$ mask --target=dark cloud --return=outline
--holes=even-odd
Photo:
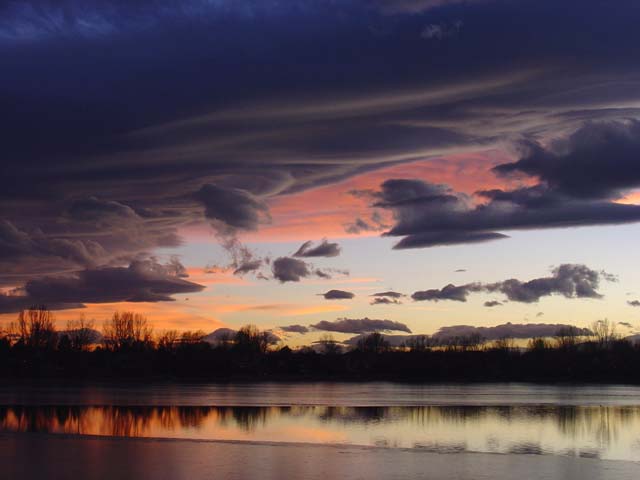
[[[584,265],[564,264],[552,270],[552,276],[535,279],[525,282],[514,279],[510,279],[502,282],[485,285],[487,291],[497,291],[503,293],[511,301],[528,303],[537,302],[541,297],[553,295],[561,295],[567,298],[599,298],[603,296],[597,292],[603,273],[591,269]]]
[[[446,191],[434,192],[435,198],[382,205],[396,216],[388,235],[403,237],[400,247],[421,247],[501,238],[502,230],[619,223],[637,220],[639,207],[612,203],[609,196],[635,182],[630,161],[637,127],[620,119],[638,117],[638,67],[640,14],[633,0],[618,0],[615,10],[593,0],[559,10],[553,0],[486,1],[430,0],[382,0],[271,2],[258,1],[90,0],[0,2],[0,53],[3,69],[0,81],[0,128],[3,133],[0,200],[0,284],[21,287],[31,280],[90,269],[125,267],[140,254],[180,244],[180,229],[210,220],[218,229],[252,230],[268,219],[267,205],[277,197],[333,183],[380,168],[472,148],[492,148],[526,140],[529,146],[511,170],[541,178],[536,188],[484,194],[485,204],[473,207],[462,194]],[[574,182],[565,167],[554,173],[549,158],[567,165],[588,149],[617,154],[611,161],[625,176],[586,163]],[[540,147],[548,137],[566,137],[590,121],[615,122],[610,130],[592,126],[563,146]],[[377,230],[381,224],[363,215],[350,231]],[[255,257],[232,268],[241,275],[257,265]],[[440,35],[459,21],[463,23],[454,36]],[[598,199],[583,195],[591,186]]]
[[[379,331],[403,331],[411,334],[411,330],[405,324],[389,320],[379,320],[366,318],[360,319],[353,319],[344,318],[334,321],[322,321],[310,326],[313,328],[319,330],[342,333],[361,333]]]
[[[204,287],[184,279],[184,269],[174,261],[165,266],[152,259],[134,261],[127,267],[107,267],[83,270],[73,275],[45,277],[28,281],[24,287],[12,295],[0,295],[0,312],[14,312],[33,305],[45,305],[52,309],[73,308],[81,307],[85,303],[148,302],[171,301],[174,294],[200,292]]]
[[[309,332],[309,328],[305,326],[297,324],[295,325],[284,326],[278,327],[285,332],[289,333],[293,333],[304,334]]]
[[[397,305],[403,303],[398,300],[398,299],[386,297],[376,297],[369,303],[372,305]]]
[[[314,247],[312,241],[307,241],[292,255],[295,257],[335,257],[339,255],[341,251],[340,246],[336,243],[330,243],[325,239],[318,245]]]
[[[636,307],[640,307],[640,301],[638,300],[634,300],[626,302],[631,306]]]
[[[378,231],[383,230],[377,228],[361,218],[355,218],[357,219],[353,222],[345,225],[344,227],[346,232],[352,234],[359,234],[363,232]]]
[[[229,188],[211,184],[207,184],[202,186],[200,190],[194,194],[194,198],[200,202],[205,206],[205,216],[210,219],[221,222],[226,226],[233,229],[250,230],[256,230],[268,212],[267,206],[253,195],[247,191],[235,188]]]
[[[370,303],[371,305],[390,304],[401,304],[400,299],[406,295],[398,292],[392,291],[385,291],[372,294],[371,297],[374,297]]]
[[[487,199],[486,203],[475,205],[463,194],[453,192],[447,186],[431,184],[418,180],[395,179],[385,181],[381,186],[381,190],[375,194],[376,202],[373,206],[390,209],[397,223],[384,235],[405,237],[393,248],[400,249],[483,242],[507,237],[496,230],[519,230],[591,225],[602,225],[635,222],[640,220],[640,206],[617,203],[611,200],[570,197],[565,193],[543,184],[511,190],[494,190],[477,192],[480,197]]]
[[[217,345],[221,342],[233,341],[238,331],[230,328],[226,328],[222,327],[210,333],[203,337],[203,341],[207,342],[213,345]],[[275,345],[279,343],[283,339],[271,331],[266,331],[267,336],[267,340],[270,345]]]
[[[564,264],[552,270],[552,275],[523,282],[516,279],[509,279],[501,282],[491,283],[474,283],[458,286],[450,284],[442,288],[415,292],[411,297],[417,301],[431,301],[450,300],[462,302],[466,302],[468,295],[475,292],[499,292],[503,294],[511,301],[526,303],[536,302],[543,297],[553,295],[561,295],[567,298],[599,298],[603,296],[597,292],[601,280],[611,281],[616,278],[606,273],[593,270],[584,265]]]
[[[380,232],[390,227],[385,224],[380,214],[376,210],[371,214],[369,219],[365,220],[359,217],[353,222],[344,225],[344,228],[347,233],[354,234],[359,234],[363,232]],[[358,191],[349,192],[358,198],[366,197],[370,196],[371,191],[365,193]]]
[[[608,122],[589,122],[566,138],[554,141],[550,147],[546,148],[537,143],[530,142],[520,146],[524,151],[522,158],[515,162],[499,165],[493,170],[502,175],[510,175],[519,173],[538,178],[556,192],[561,192],[572,197],[591,199],[600,198],[604,199],[619,198],[628,190],[640,186],[640,169],[637,162],[640,157],[640,120],[629,119],[624,121]]]
[[[305,278],[311,275],[311,271],[307,263],[301,260],[288,257],[280,257],[275,260],[272,265],[272,272],[274,277],[282,283],[289,282],[298,282],[303,278]]]
[[[441,289],[432,289],[424,291],[417,291],[412,294],[412,299],[416,301],[434,301],[449,300],[462,302],[466,302],[467,297],[471,292],[483,290],[480,284],[472,284],[457,286],[449,284]]]
[[[588,329],[566,324],[519,324],[508,323],[492,327],[478,327],[467,325],[455,325],[441,328],[433,336],[423,335],[396,335],[382,334],[385,340],[393,347],[399,347],[409,345],[417,339],[427,339],[430,345],[446,345],[453,340],[463,338],[477,338],[483,341],[490,341],[505,338],[527,339],[541,337],[553,337],[560,331],[570,331],[576,336],[589,336],[593,333]],[[355,346],[367,333],[365,332],[343,341],[345,345]]]
[[[561,330],[570,330],[579,336],[583,335],[586,336],[591,335],[591,331],[587,328],[583,328],[562,324],[516,324],[508,323],[492,327],[479,327],[464,325],[458,325],[443,327],[438,330],[432,337],[440,341],[457,337],[465,337],[478,336],[485,340],[493,340],[503,338],[522,338],[545,337],[551,337]]]
[[[344,275],[349,275],[348,271],[334,269],[328,268],[324,269],[316,268],[312,264],[296,258],[288,257],[280,257],[273,261],[271,266],[273,277],[282,283],[289,282],[298,282],[304,278],[315,276],[325,279],[330,279],[334,273]]]
[[[178,246],[180,241],[176,233],[176,226],[171,219],[158,218],[146,219],[128,207],[115,202],[103,203],[91,197],[88,202],[76,203],[72,204],[72,216],[66,214],[55,221],[58,226],[46,232],[37,227],[22,230],[8,220],[0,220],[0,284],[12,284],[17,281],[26,280],[35,275],[63,273],[117,262],[124,263],[132,260],[140,253],[153,248]],[[106,206],[112,210],[101,208]],[[67,229],[62,233],[61,228]]]
[[[490,301],[486,301],[484,304],[485,307],[489,307],[489,308],[503,305],[501,302],[494,300]]]
[[[324,270],[320,269],[315,269],[314,272],[314,274],[320,278],[326,279],[330,279],[331,278],[331,274]]]
[[[371,296],[376,297],[386,297],[398,299],[404,296],[404,294],[398,292],[392,291],[386,291],[384,292],[380,292],[372,294]]]
[[[242,263],[233,271],[234,275],[241,275],[257,271],[262,267],[263,263],[263,259],[257,259],[253,260],[246,261]]]
[[[323,294],[321,294],[325,299],[330,300],[353,299],[355,296],[355,294],[351,292],[333,289],[328,291]]]

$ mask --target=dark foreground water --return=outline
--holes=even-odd
[[[476,452],[511,454],[554,455],[640,462],[640,388],[623,386],[544,386],[516,384],[419,386],[382,383],[340,384],[316,383],[300,384],[267,384],[113,386],[61,387],[0,387],[0,432],[97,435],[111,437],[140,437],[209,440],[337,444],[415,449],[443,453]]]

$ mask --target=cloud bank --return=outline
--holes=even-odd
[[[361,319],[354,319],[344,318],[333,321],[322,321],[310,326],[317,330],[341,333],[363,333],[379,331],[400,331],[412,333],[408,326],[402,323],[389,320],[382,320],[365,318]]]
[[[445,300],[462,302],[466,302],[468,297],[471,293],[484,292],[493,293],[498,292],[504,294],[510,302],[533,303],[538,301],[543,297],[555,295],[561,295],[567,298],[603,298],[597,290],[602,280],[609,281],[615,281],[615,277],[607,273],[593,270],[584,265],[564,264],[552,270],[552,275],[523,282],[516,279],[509,279],[501,282],[491,283],[472,283],[458,286],[450,284],[440,289],[433,289],[415,292],[411,297],[416,301],[441,301]]]
[[[204,286],[185,280],[184,267],[175,261],[168,264],[160,264],[154,259],[135,260],[127,267],[107,267],[83,270],[76,274],[63,276],[47,277],[28,281],[24,287],[7,294],[0,295],[0,313],[16,312],[34,305],[44,305],[52,309],[78,308],[87,303],[148,302],[173,301],[172,295],[198,292],[204,289]]]

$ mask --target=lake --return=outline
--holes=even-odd
[[[412,385],[387,383],[233,383],[229,384],[193,384],[57,386],[7,386],[0,388],[0,432],[24,434],[69,435],[225,441],[343,445],[415,450],[439,453],[485,453],[542,455],[640,462],[640,387],[576,385],[552,386],[520,384],[436,385]]]

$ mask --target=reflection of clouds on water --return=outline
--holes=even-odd
[[[154,437],[328,443],[349,443],[391,448],[407,447],[443,453],[470,451],[537,455],[554,454],[594,458],[619,458],[640,460],[640,440],[632,433],[640,430],[640,407],[595,406],[591,407],[522,406],[504,407],[454,406],[407,407],[333,407],[315,406],[267,407],[64,407],[9,406],[0,408],[0,431],[84,434],[131,437]]]

